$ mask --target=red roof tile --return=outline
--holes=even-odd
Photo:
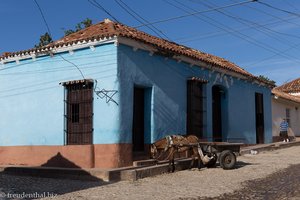
[[[300,103],[300,97],[289,94],[278,89],[278,86],[276,89],[275,87],[272,91],[273,94],[284,99],[298,103]]]
[[[64,37],[50,44],[45,47],[40,48],[39,50],[44,50],[47,48],[52,47],[56,48],[65,45],[71,44],[78,41],[99,39],[101,38],[119,36],[129,38],[152,46],[158,50],[159,52],[176,55],[182,55],[211,64],[217,67],[227,70],[232,71],[250,78],[257,80],[266,84],[273,87],[273,85],[260,79],[231,62],[222,58],[206,53],[163,39],[148,34],[131,27],[105,19],[104,21],[77,32]],[[10,54],[13,55],[23,53],[27,53],[31,51],[35,51],[38,49],[30,49],[30,50],[12,53]]]
[[[216,65],[228,70],[236,72],[240,74],[253,77],[253,75],[231,62],[219,57],[209,54],[181,45],[150,35],[146,33],[125,25],[107,20],[99,23],[91,26],[85,29],[69,35],[55,42],[54,41],[54,45],[67,44],[71,42],[84,40],[89,39],[101,38],[105,37],[120,36],[133,39],[147,44],[152,45],[161,51],[167,51],[176,54],[183,55],[206,62]]]
[[[278,90],[289,93],[296,93],[300,92],[300,78],[299,78],[297,79],[296,79],[292,81],[282,85],[276,88],[278,89]]]

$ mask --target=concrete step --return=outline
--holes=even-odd
[[[146,166],[155,165],[157,164],[157,160],[153,159],[149,159],[147,160],[143,160],[135,161],[133,162],[133,166],[137,167]]]
[[[152,164],[155,162],[151,161],[145,161],[140,161],[141,165],[139,166],[132,166],[113,169],[96,169],[98,168],[90,169],[62,168],[46,167],[15,166],[0,166],[0,172],[7,174],[16,175],[27,176],[42,177],[49,178],[70,179],[75,180],[98,181],[103,181],[107,182],[111,181],[132,180],[136,180],[147,177],[167,173],[169,166],[168,161],[157,162],[157,164]],[[181,170],[187,169],[190,165],[192,159],[181,159],[175,161],[176,171]],[[145,166],[144,163],[151,163],[152,165]]]
[[[168,161],[165,162],[161,164],[151,166],[143,167],[131,170],[126,170],[122,172],[126,178],[126,179],[123,180],[131,180],[133,181],[144,178],[158,175],[166,173],[169,173],[169,164]],[[176,160],[175,163],[175,171],[177,171],[184,170],[189,168],[191,163],[191,158],[187,158],[185,159]]]

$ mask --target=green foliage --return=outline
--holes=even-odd
[[[64,36],[66,36],[81,30],[88,27],[92,25],[92,20],[88,18],[86,18],[86,19],[82,21],[76,25],[74,31],[73,29],[69,29],[64,31]],[[45,46],[53,42],[53,41],[49,33],[47,31],[46,33],[40,36],[40,41],[36,46],[35,44],[35,48],[39,48],[40,47]]]
[[[274,85],[276,85],[276,82],[275,81],[270,79],[267,77],[263,75],[259,75],[258,78],[262,80],[270,83]]]
[[[64,36],[66,36],[81,30],[88,27],[92,25],[92,20],[88,18],[86,18],[86,19],[82,21],[76,25],[74,31],[73,29],[69,29],[64,31]]]
[[[49,44],[52,42],[53,42],[53,41],[49,33],[47,31],[46,33],[40,36],[40,40],[39,44],[35,45],[36,48],[48,45]]]
[[[88,18],[87,18],[81,22],[84,26],[86,28],[92,25],[92,20]]]
[[[70,29],[66,30],[65,29],[64,34],[65,36],[69,35],[75,32],[74,30]]]

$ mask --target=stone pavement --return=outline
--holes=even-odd
[[[137,166],[139,167],[132,166],[109,170],[101,169],[71,169],[63,168],[41,167],[14,166],[0,166],[0,172],[8,174],[33,176],[51,178],[63,178],[77,180],[107,181],[134,180],[147,177],[154,176],[168,172],[168,163],[164,163],[159,165],[144,166]],[[267,151],[271,151],[279,149],[291,147],[300,145],[300,138],[296,138],[296,140],[288,143],[280,142],[273,143],[267,144],[263,144],[253,145],[241,147],[240,155],[255,154]],[[185,159],[177,161],[176,168],[177,171],[188,169],[190,163],[190,159]]]
[[[200,171],[196,169],[179,171],[172,173],[167,173],[157,176],[132,181],[104,182],[100,180],[94,181],[84,180],[71,180],[67,178],[46,178],[0,173],[0,199],[6,199],[10,195],[32,195],[36,194],[41,195],[47,199],[52,199],[52,195],[56,196],[56,199],[120,199],[124,200],[129,199],[157,200],[168,199],[230,199],[239,199],[240,195],[246,199],[272,199],[271,197],[277,197],[274,199],[285,199],[284,195],[297,199],[297,188],[299,184],[299,170],[291,167],[292,165],[299,169],[300,159],[300,146],[295,143],[275,145],[281,147],[274,151],[261,151],[257,154],[245,154],[239,157],[235,170],[222,170],[218,164],[216,168],[202,168]],[[296,145],[289,148],[284,148],[292,144]],[[283,189],[278,193],[275,191]],[[270,198],[265,198],[267,194]],[[275,189],[270,188],[272,185]]]

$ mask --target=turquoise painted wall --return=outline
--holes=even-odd
[[[270,89],[228,76],[220,78],[220,74],[216,72],[212,73],[207,70],[202,70],[197,67],[191,67],[187,64],[155,55],[150,56],[148,52],[140,50],[134,51],[132,47],[121,45],[117,47],[113,44],[98,45],[94,50],[88,48],[76,51],[72,54],[68,53],[61,54],[80,68],[87,79],[97,79],[99,89],[114,90],[119,91],[113,98],[119,105],[112,102],[106,103],[105,99],[98,98],[94,93],[94,144],[132,143],[133,93],[134,85],[146,88],[146,126],[145,142],[150,143],[169,134],[186,134],[186,81],[188,77],[195,76],[209,80],[205,88],[207,96],[206,103],[207,114],[206,119],[205,137],[212,137],[211,89],[213,85],[220,85],[226,89],[227,103],[228,112],[224,113],[224,118],[228,125],[223,127],[225,129],[224,140],[229,140],[233,138],[242,138],[247,143],[255,143],[256,139],[255,126],[255,92],[260,92],[264,94],[265,123],[265,142],[271,142],[272,138],[271,123],[271,94]],[[5,64],[0,71],[0,146],[31,145],[64,145],[64,88],[58,83],[73,80],[83,79],[75,67],[61,59],[57,54],[52,57],[46,56],[35,59],[29,59]]]
[[[64,141],[64,87],[58,83],[73,80],[78,80],[82,78],[78,70],[72,65],[64,61],[57,54],[52,57],[48,56],[37,58],[35,61],[31,59],[21,60],[18,65],[15,61],[1,66],[0,75],[0,146],[29,145],[63,145]],[[99,89],[118,90],[117,69],[117,47],[112,44],[100,45],[93,50],[89,48],[74,51],[74,54],[66,53],[61,54],[65,58],[74,63],[80,68],[86,78],[97,79],[99,83]],[[104,99],[97,99],[94,94],[94,143],[114,143],[118,142],[118,123],[119,119],[118,112],[118,106],[113,103],[106,103]],[[119,102],[118,94],[113,98]]]
[[[219,85],[226,89],[226,100],[223,104],[227,107],[223,115],[223,140],[227,141],[251,143],[256,143],[255,114],[255,92],[263,93],[264,99],[265,143],[272,142],[271,119],[271,92],[269,88],[250,83],[227,75],[222,75],[218,72],[214,72],[194,66],[192,67],[188,64],[170,59],[166,59],[162,56],[152,55],[145,51],[141,50],[136,51],[131,47],[120,45],[118,48],[118,61],[120,84],[120,106],[121,124],[120,128],[121,140],[125,142],[131,142],[132,119],[133,117],[133,91],[134,85],[142,86],[148,88],[152,88],[151,104],[152,104],[149,116],[151,120],[151,128],[149,133],[145,134],[145,142],[151,143],[169,134],[186,134],[186,84],[187,78],[194,76],[208,80],[205,89],[207,98],[205,103],[206,107],[206,125],[204,138],[212,138],[212,85]]]

